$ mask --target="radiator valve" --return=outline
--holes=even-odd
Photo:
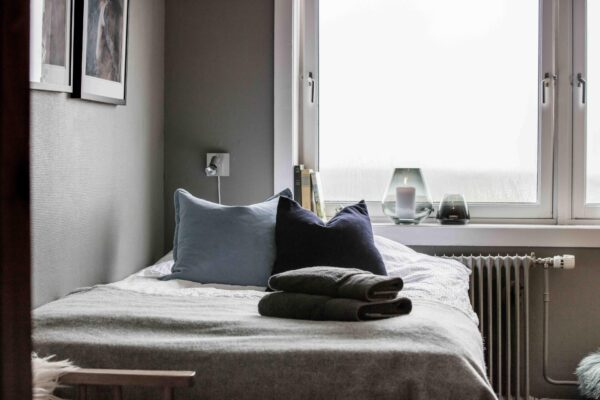
[[[553,257],[553,267],[555,268],[570,269],[574,269],[575,267],[575,256],[573,255],[558,255]]]

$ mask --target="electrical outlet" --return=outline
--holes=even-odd
[[[226,177],[230,175],[230,153],[207,153],[206,162],[206,167],[209,167],[211,161],[214,156],[217,156],[216,165],[217,163],[217,173],[211,176],[217,176]]]

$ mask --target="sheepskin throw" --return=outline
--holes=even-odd
[[[582,360],[576,370],[579,382],[579,388],[581,395],[586,398],[598,400],[600,399],[600,349],[596,352],[590,354]]]
[[[61,400],[61,399],[53,395],[54,390],[59,386],[58,379],[64,374],[77,369],[69,360],[57,361],[50,361],[54,356],[54,355],[43,358],[38,357],[37,353],[32,353],[33,400]]]

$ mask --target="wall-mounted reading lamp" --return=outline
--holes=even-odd
[[[207,153],[206,162],[206,166],[205,170],[206,176],[211,177],[217,177],[217,181],[218,203],[221,204],[221,183],[220,178],[223,176],[229,176],[229,165],[230,153]]]

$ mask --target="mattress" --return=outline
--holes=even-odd
[[[318,322],[261,317],[257,311],[257,303],[264,294],[263,288],[205,285],[183,281],[160,281],[155,278],[169,272],[171,260],[167,258],[119,282],[79,290],[33,311],[33,347],[41,355],[56,354],[59,359],[68,358],[83,368],[174,369],[196,371],[196,382],[193,388],[177,392],[178,399],[309,399],[495,399],[494,394],[485,375],[482,340],[471,310],[463,308],[465,293],[447,293],[449,287],[463,286],[461,267],[434,258],[409,251],[400,252],[396,249],[393,253],[398,265],[382,252],[389,274],[400,273],[405,275],[405,290],[401,293],[413,301],[412,314],[385,320],[365,322]],[[445,280],[446,284],[441,294],[427,294]],[[136,399],[150,394],[132,391],[127,398]],[[429,268],[441,269],[436,272],[424,272]]]

